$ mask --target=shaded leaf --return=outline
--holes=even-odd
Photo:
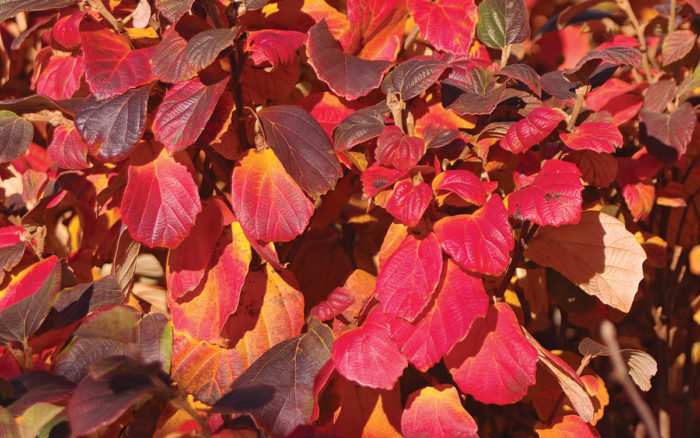
[[[49,156],[61,167],[67,169],[83,169],[91,166],[87,158],[88,149],[88,145],[84,143],[78,131],[73,127],[69,127],[62,125],[58,125],[55,129],[50,143],[47,149]]]
[[[673,100],[676,95],[676,83],[672,77],[671,79],[661,80],[650,85],[646,92],[643,108],[651,111],[662,112],[666,109],[667,105]]]
[[[509,214],[521,220],[526,219],[540,225],[546,225],[559,226],[565,224],[575,224],[580,220],[582,208],[582,197],[583,185],[580,181],[581,173],[573,163],[552,159],[546,162],[531,184],[512,193],[508,197],[508,208]]]
[[[625,312],[630,310],[640,281],[643,277],[642,264],[646,257],[644,250],[634,237],[619,220],[598,211],[585,211],[581,216],[579,224],[540,228],[537,234],[529,243],[525,255],[541,265],[553,268],[561,273],[587,293],[597,297],[604,303]]]
[[[476,320],[465,339],[456,345],[445,358],[445,364],[462,392],[473,395],[475,399],[483,403],[490,403],[502,405],[517,402],[525,395],[528,387],[535,383],[536,365],[538,357],[537,350],[525,338],[515,315],[508,303],[500,302],[489,307],[485,318]]]
[[[218,400],[212,407],[210,412],[215,413],[235,413],[246,412],[261,408],[273,399],[275,392],[275,388],[270,385],[253,385],[231,390]]]
[[[154,117],[153,124],[154,138],[164,144],[168,152],[172,154],[194,143],[201,133],[212,114],[221,95],[226,88],[229,79],[225,78],[208,86],[202,83],[198,77],[190,80],[177,83],[167,91]]]
[[[330,87],[335,93],[348,99],[353,100],[365,95],[380,85],[384,73],[392,63],[385,61],[368,61],[343,52],[329,30],[326,20],[324,18],[309,29],[307,40],[307,51],[309,58],[309,62],[318,77]]]
[[[427,305],[440,279],[443,261],[439,243],[435,235],[431,233],[420,240],[411,234],[407,235],[399,246],[382,267],[377,277],[376,292],[383,311],[412,322]]]
[[[95,376],[88,374],[77,387],[67,407],[67,411],[72,433],[76,435],[83,435],[94,431],[117,420],[123,413],[139,400],[148,395],[167,387],[157,374],[160,367],[151,365],[145,365],[122,358],[124,362],[118,365],[112,370],[103,375]]]
[[[451,258],[464,269],[481,273],[497,275],[503,272],[507,267],[510,260],[509,252],[514,248],[514,242],[510,225],[508,221],[508,215],[501,199],[498,195],[493,195],[484,206],[471,215],[459,215],[444,217],[434,224],[435,233],[442,247]]]
[[[338,178],[342,175],[340,166],[328,138],[314,118],[306,111],[298,106],[284,105],[266,107],[257,114],[261,124],[266,143],[275,153],[289,175],[312,197],[317,197],[334,187]]]
[[[385,127],[383,113],[389,111],[384,100],[381,103],[375,106],[358,110],[346,118],[336,126],[333,132],[333,138],[336,150],[347,150],[358,144],[376,137],[380,135]]]
[[[355,302],[353,292],[343,287],[337,287],[330,293],[326,299],[311,309],[310,314],[321,321],[331,320],[342,313]]]
[[[407,357],[411,364],[423,371],[439,362],[442,357],[451,351],[455,344],[465,337],[475,320],[486,315],[488,304],[488,296],[485,291],[480,277],[466,272],[448,258],[434,299],[428,307],[412,324],[397,318],[388,318],[391,336],[395,339],[401,350]]]
[[[0,433],[3,437],[12,438],[19,438],[21,437],[18,424],[12,414],[5,408],[0,406]]]
[[[238,32],[237,28],[230,29],[226,28],[220,28],[216,29],[209,29],[196,34],[188,41],[184,51],[183,61],[190,66],[196,71],[199,71],[211,64],[217,57],[220,51],[233,44],[233,40]]]
[[[133,284],[136,261],[140,248],[141,244],[132,238],[125,225],[122,224],[116,246],[113,264],[112,266],[111,275],[118,283],[125,297]]]
[[[14,415],[20,415],[28,408],[37,403],[42,402],[51,403],[68,398],[72,393],[75,387],[74,383],[59,375],[52,374],[46,371],[29,371],[9,379],[14,392],[14,397],[8,408]]]
[[[530,38],[529,14],[524,0],[484,0],[478,7],[479,20],[477,26],[477,33],[480,41],[489,47],[502,49],[509,45],[518,44]]]
[[[150,61],[151,49],[131,50],[127,41],[102,24],[83,20],[80,26],[81,42],[86,80],[95,96],[101,99],[113,97],[122,93],[132,88],[147,84],[153,80]]]
[[[622,147],[623,142],[623,138],[617,126],[612,123],[600,122],[585,122],[575,128],[571,133],[560,132],[560,137],[567,147],[576,150],[591,150],[597,152],[613,153],[616,148]]]
[[[0,3],[0,22],[4,22],[6,20],[15,16],[19,11],[38,11],[50,9],[61,8],[72,5],[77,0],[7,0]]]
[[[163,150],[156,159],[143,165],[133,165],[129,167],[128,180],[121,203],[122,220],[134,238],[150,247],[159,246],[174,248],[186,237],[194,224],[197,215],[202,209],[197,187],[186,167],[178,163]]]
[[[342,376],[363,386],[378,388],[391,389],[401,375],[408,364],[406,358],[400,351],[394,340],[390,337],[385,316],[379,308],[375,306],[361,326],[352,329],[339,336],[334,342],[332,354],[336,369]]]
[[[477,7],[473,1],[451,0],[441,0],[434,2],[426,0],[408,0],[407,5],[410,12],[423,37],[433,45],[436,49],[460,55],[468,55],[473,40],[477,19]]]
[[[172,23],[176,23],[185,13],[189,11],[194,1],[195,0],[155,0],[155,5],[159,13]]]
[[[408,397],[406,410],[402,413],[401,426],[404,436],[408,438],[417,437],[425,438],[454,436],[477,438],[478,427],[476,423],[463,406],[456,388],[450,385],[441,385],[434,387],[426,387],[413,393]]]
[[[461,84],[449,79],[441,82],[441,94],[443,106],[461,115],[466,114],[488,114],[492,112],[498,104],[505,89],[505,86],[496,84],[486,69],[473,65],[466,71],[467,79],[465,84]]]
[[[615,65],[628,65],[637,66],[641,63],[642,55],[640,51],[634,48],[622,46],[615,46],[606,48],[602,50],[594,50],[589,52],[577,62],[575,66],[569,69],[563,70],[564,77],[571,81],[581,81],[588,84],[593,73],[602,62],[606,62]]]
[[[38,436],[42,428],[48,424],[65,409],[61,406],[57,406],[47,403],[42,402],[34,405],[27,409],[23,414],[19,423],[21,435],[26,438],[34,438]]]
[[[270,2],[268,1],[270,0],[244,0],[244,4],[245,4],[247,10],[255,10],[260,9]]]
[[[334,339],[333,333],[327,326],[312,320],[307,333],[277,344],[265,353],[240,376],[235,380],[232,390],[236,391],[248,387],[262,385],[275,387],[273,399],[262,407],[252,411],[251,415],[273,435],[288,435],[299,425],[310,423],[315,403],[314,384],[318,374],[331,357]]]
[[[675,163],[685,154],[686,149],[692,138],[693,132],[697,123],[697,115],[694,108],[689,102],[685,102],[670,114],[656,112],[642,108],[639,112],[639,139],[646,147],[649,153],[663,163]]]
[[[138,323],[140,319],[139,312],[135,308],[125,305],[116,305],[102,312],[96,313],[93,317],[86,321],[75,331],[75,335],[84,338],[103,338],[113,340],[123,344],[128,344],[137,342],[139,337],[138,328]]]
[[[313,212],[313,206],[293,179],[287,174],[271,149],[260,152],[250,150],[234,169],[232,179],[232,206],[236,217],[245,231],[253,238],[271,242],[291,240],[304,231]]]
[[[432,199],[432,190],[427,184],[421,183],[415,186],[410,180],[397,183],[390,198],[385,207],[388,212],[403,223],[411,227],[416,226],[422,217]]]
[[[32,334],[37,331],[48,314],[56,299],[60,290],[62,274],[62,261],[54,264],[50,272],[38,290],[30,295],[0,310],[0,343],[6,345],[11,342],[23,343]]]
[[[105,307],[121,303],[123,302],[123,297],[119,284],[110,276],[88,283],[83,283],[71,288],[63,289],[59,297],[54,304],[54,308],[58,313],[58,320],[50,320],[52,323],[51,328],[59,328],[66,327],[73,323],[78,321],[84,317],[89,313]]]
[[[164,32],[162,40],[155,48],[151,57],[150,61],[154,77],[164,82],[175,83],[189,79],[197,73],[196,69],[185,61],[185,49],[187,46],[187,41],[177,33],[174,25]]]
[[[264,30],[250,32],[246,44],[251,61],[256,68],[264,68],[273,71],[279,67],[283,67],[291,64],[298,63],[296,51],[304,44],[305,37],[303,33],[295,31],[286,31],[280,30],[268,29]]]
[[[663,66],[666,66],[685,57],[696,45],[697,35],[691,30],[675,30],[664,38],[661,49],[662,61]]]
[[[0,110],[0,163],[9,162],[21,157],[25,152],[32,140],[34,131],[33,126],[29,121],[10,111],[4,110]]]
[[[107,161],[117,161],[126,157],[143,134],[145,126],[148,98],[150,86],[143,86],[108,99],[98,100],[93,96],[89,97],[82,108],[76,113],[75,124],[85,143],[92,147],[99,147],[97,154],[98,158]]]
[[[557,126],[565,117],[561,112],[551,108],[542,106],[531,111],[526,118],[520,120],[509,128],[505,136],[500,143],[501,147],[511,152],[516,153],[523,152],[545,139]]]
[[[541,81],[540,77],[532,67],[526,64],[518,63],[516,64],[509,64],[500,69],[496,73],[497,75],[501,75],[515,79],[523,83],[538,96],[541,96],[542,90]]]
[[[401,99],[405,101],[417,96],[435,83],[440,76],[450,65],[439,60],[425,59],[410,59],[399,64],[385,77],[381,85],[382,90],[386,95],[398,93]]]
[[[600,188],[608,187],[615,179],[618,167],[616,159],[612,155],[605,153],[599,153],[585,150],[570,152],[564,160],[575,163],[582,175],[582,179],[589,184],[593,185]]]

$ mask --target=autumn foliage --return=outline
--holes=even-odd
[[[699,436],[700,293],[700,170],[698,0],[588,0],[0,0],[0,434],[4,437],[288,436],[295,437],[496,437]]]

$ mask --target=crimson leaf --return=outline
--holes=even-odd
[[[693,106],[687,101],[672,113],[668,114],[652,111],[642,108],[639,113],[640,125],[639,139],[646,147],[649,153],[661,161],[667,163],[675,163],[686,151],[687,147],[691,140],[697,121],[697,116]]]

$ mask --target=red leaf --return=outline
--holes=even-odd
[[[403,132],[397,126],[392,125],[385,127],[377,141],[377,147],[375,153],[376,158],[380,165],[391,166],[400,170],[406,170],[418,163],[425,152],[425,146],[423,140],[417,137],[404,136]]]
[[[470,215],[458,215],[441,218],[434,226],[434,230],[443,249],[458,264],[465,269],[482,273],[497,275],[502,273],[507,267],[510,260],[509,253],[514,247],[514,242],[511,229],[503,202],[498,195],[492,195],[486,205]]]
[[[53,55],[49,60],[47,65],[38,77],[36,84],[36,92],[57,100],[70,98],[80,88],[80,81],[83,75],[84,69],[82,56],[77,57],[71,56],[61,56]]]
[[[406,237],[382,267],[377,277],[376,292],[383,311],[392,315],[411,321],[415,320],[429,302],[439,281],[443,262],[441,249],[435,234],[431,233],[420,240],[410,233]]]
[[[340,37],[340,42],[346,52],[353,53],[362,59],[392,61],[396,59],[402,38],[408,12],[404,0],[347,0],[347,14],[350,28]]]
[[[489,114],[493,111],[500,101],[505,89],[505,85],[497,83],[490,72],[486,69],[471,61],[464,70],[464,80],[457,81],[448,77],[448,79],[441,82],[441,97],[443,106],[461,115],[468,114]],[[455,74],[455,68],[451,73]]]
[[[675,163],[685,154],[687,147],[691,140],[697,121],[697,114],[691,102],[685,102],[670,114],[660,113],[642,108],[639,113],[639,140],[645,145],[648,152],[662,162],[667,163]]]
[[[445,358],[445,363],[462,392],[473,395],[479,402],[503,405],[518,402],[526,393],[527,387],[535,383],[536,366],[539,352],[524,337],[515,314],[507,303],[499,302],[490,307],[485,318],[476,321],[465,339],[457,345]]]
[[[600,434],[593,426],[585,422],[582,418],[577,415],[564,415],[566,416],[556,418],[546,425],[537,426],[535,430],[539,438],[599,438]]]
[[[128,179],[121,205],[122,220],[129,230],[133,238],[151,247],[160,246],[175,248],[188,234],[195,221],[197,214],[202,210],[197,186],[192,176],[183,165],[179,164],[163,150],[154,161],[140,166],[133,165],[129,167]]]
[[[427,184],[421,183],[415,186],[411,181],[404,181],[397,183],[391,197],[385,206],[386,210],[396,218],[406,225],[412,227],[416,226],[427,208],[432,198],[432,190]]]
[[[51,273],[58,260],[54,255],[47,258],[28,267],[13,277],[8,286],[4,289],[0,295],[0,311],[30,296],[39,290]]]
[[[475,320],[486,315],[489,300],[480,277],[466,272],[448,258],[434,301],[412,324],[398,318],[388,318],[389,326],[393,337],[411,364],[424,371],[438,362],[445,355],[451,351],[455,344],[464,338]]]
[[[150,83],[153,79],[150,61],[150,57],[153,50],[151,48],[136,50],[131,50],[128,43],[123,38],[101,24],[87,21],[83,21],[80,26],[82,45],[85,67],[86,79],[93,93],[101,99],[108,98],[122,93],[131,88]]]
[[[170,251],[167,262],[166,279],[169,295],[172,299],[176,300],[197,287],[202,279],[220,235],[224,223],[220,202],[215,200],[206,204],[202,210],[197,216],[195,223],[187,236],[178,247]]]
[[[307,35],[307,51],[309,58],[309,62],[319,78],[325,82],[335,93],[348,99],[353,100],[365,95],[380,85],[384,73],[392,63],[385,61],[367,61],[345,53],[340,48],[330,32],[324,18],[310,28]]]
[[[338,178],[343,174],[332,147],[328,138],[316,121],[310,114],[300,107],[288,105],[279,105],[264,108],[257,114],[261,124],[266,144],[273,150],[289,175],[312,197],[317,197],[334,187]]]
[[[448,170],[437,175],[432,183],[432,187],[438,195],[442,193],[454,193],[467,202],[478,205],[482,205],[486,203],[487,196],[494,188],[491,183],[484,183],[475,175],[472,172],[464,170]]]
[[[464,408],[456,388],[450,385],[441,385],[434,387],[426,387],[413,393],[408,397],[407,406],[401,418],[401,428],[405,438],[428,438],[461,437],[478,438],[478,427],[474,420]]]
[[[641,63],[642,56],[641,52],[634,48],[622,46],[615,46],[606,48],[602,50],[594,50],[589,52],[579,60],[575,66],[569,69],[563,70],[564,76],[571,81],[577,80],[587,82],[592,72],[603,62],[607,62],[616,65],[630,65],[637,66]]]
[[[598,122],[587,122],[578,126],[570,133],[560,132],[560,137],[565,144],[570,148],[576,150],[591,150],[597,152],[602,152],[613,153],[615,149],[622,146],[623,142],[623,137],[616,125],[612,123]]]
[[[383,167],[381,167],[378,163],[374,163],[364,171],[361,176],[363,187],[363,191],[366,197],[371,198],[391,185],[406,173],[405,171]]]
[[[661,50],[663,66],[666,66],[685,57],[696,45],[697,35],[691,30],[675,30],[664,38]]]
[[[253,65],[258,68],[270,68],[274,71],[277,67],[298,62],[296,51],[304,44],[304,34],[296,31],[271,30],[266,30],[249,32],[246,48]]]
[[[541,78],[531,66],[527,64],[510,64],[498,70],[496,74],[501,75],[515,79],[523,83],[538,96],[541,96],[542,87],[541,86]]]
[[[408,0],[407,4],[410,12],[420,30],[422,36],[433,45],[436,49],[462,55],[469,55],[476,26],[478,13],[476,5],[473,1],[453,0],[440,0],[436,2],[425,0]]]
[[[526,118],[522,119],[508,129],[505,137],[501,140],[500,145],[505,149],[514,153],[520,153],[530,148],[546,138],[565,117],[562,113],[553,109],[546,107],[540,107],[531,111]]]
[[[90,96],[75,116],[75,124],[83,139],[90,146],[99,146],[98,157],[106,161],[117,161],[126,157],[143,134],[145,126],[148,98],[150,86],[145,86],[130,90],[123,94],[108,99],[98,100],[94,96]]]
[[[198,77],[188,81],[180,82],[167,91],[155,115],[153,123],[153,129],[156,140],[164,144],[168,152],[172,154],[188,146],[196,141],[212,114],[219,98],[225,89],[228,82],[228,77],[210,85],[203,84]]]
[[[330,92],[325,92],[321,93],[313,93],[295,103],[309,112],[319,124],[329,138],[332,138],[333,131],[336,126],[355,111],[343,101]]]
[[[254,238],[270,242],[291,240],[304,231],[313,212],[313,206],[296,183],[284,170],[280,162],[270,148],[262,152],[249,150],[245,157],[239,161],[233,172],[232,181],[232,204],[234,212],[246,232]]]
[[[509,214],[521,220],[526,219],[538,224],[555,226],[579,223],[582,209],[582,197],[583,185],[580,180],[581,174],[576,166],[572,163],[552,159],[545,163],[537,176],[531,184],[510,194],[508,198],[508,208]]]
[[[54,25],[51,32],[52,43],[60,46],[65,49],[72,50],[78,48],[81,42],[79,27],[80,23],[86,12],[79,11],[59,18],[58,20]]]
[[[576,164],[582,175],[582,179],[586,182],[600,188],[608,187],[614,181],[616,177],[618,167],[616,159],[612,155],[605,153],[600,153],[583,150],[581,151],[574,151],[566,156],[565,160]]]
[[[223,49],[233,44],[234,39],[238,32],[238,28],[217,28],[215,29],[207,29],[200,32],[195,35],[188,41],[184,51],[184,62],[191,66],[195,71],[199,71],[210,65],[217,57]]]
[[[406,357],[399,350],[396,344],[389,335],[385,318],[380,309],[375,307],[361,326],[350,330],[339,336],[334,342],[332,355],[337,371],[346,378],[362,385],[376,388],[391,389],[403,372],[407,365]]]
[[[310,312],[312,316],[322,321],[326,321],[334,318],[339,315],[355,302],[353,292],[343,287],[337,287],[329,294],[325,301],[322,302],[315,306]]]
[[[190,299],[185,295],[186,302],[178,303],[172,294],[168,294],[168,303],[172,316],[173,327],[178,330],[187,330],[194,338],[205,340],[209,342],[216,342],[229,316],[235,312],[238,307],[242,288],[247,274],[252,254],[250,246],[243,233],[237,221],[232,224],[233,236],[231,241],[225,237],[219,239],[219,247],[211,261],[208,268],[205,282],[195,290],[195,296]],[[220,236],[213,229],[208,231],[215,236]]]
[[[90,163],[87,159],[88,145],[84,143],[78,131],[73,127],[69,127],[62,125],[58,125],[54,131],[50,144],[47,149],[47,152],[51,158],[60,167],[67,169],[84,169],[90,167]]]
[[[623,196],[635,220],[638,221],[643,219],[650,213],[655,201],[655,186],[650,182],[646,181],[657,173],[663,165],[644,149],[642,149],[631,158],[623,157],[616,158],[618,168],[616,178],[622,189]]]

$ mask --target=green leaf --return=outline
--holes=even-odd
[[[19,427],[21,436],[24,438],[32,438],[36,437],[41,429],[63,411],[64,407],[54,405],[47,403],[37,403],[26,410],[22,416]]]
[[[498,48],[502,49],[509,45],[521,43],[530,37],[529,16],[527,8],[523,0],[485,0],[478,6],[479,19],[477,26],[477,33],[480,40],[486,45],[492,48]]]

